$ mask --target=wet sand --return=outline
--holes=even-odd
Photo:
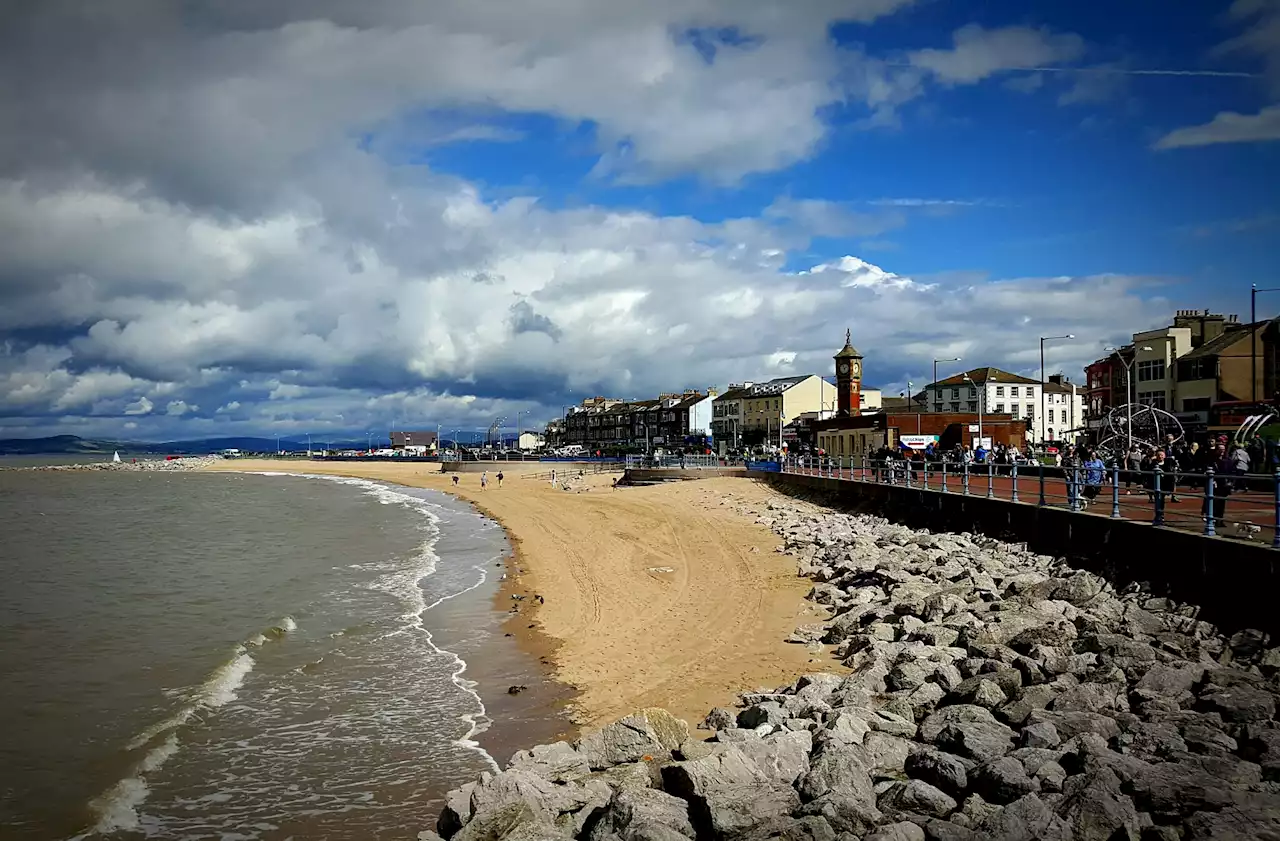
[[[445,491],[470,501],[505,526],[516,553],[494,603],[502,611],[518,608],[506,625],[523,650],[547,666],[557,682],[575,691],[568,702],[571,721],[584,727],[602,724],[645,706],[662,706],[695,724],[712,706],[727,705],[742,691],[781,685],[806,672],[839,668],[829,657],[783,641],[798,624],[816,621],[815,607],[802,601],[810,585],[796,576],[794,560],[774,553],[779,538],[721,502],[725,494],[764,501],[776,493],[748,479],[727,478],[612,490],[613,475],[586,476],[576,492],[559,489],[533,475],[549,472],[550,465],[503,466],[505,484],[481,490],[478,474],[461,474],[458,488],[433,463],[333,463],[274,460],[229,460],[210,467],[215,470],[321,473],[361,477]],[[499,722],[502,707],[486,698]]]

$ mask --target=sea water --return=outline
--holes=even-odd
[[[503,634],[490,597],[509,547],[499,526],[446,495],[352,479],[240,474],[0,471],[0,782],[0,824],[5,838],[410,838],[433,825],[444,791],[496,765],[479,741],[493,722],[466,659],[483,657]]]

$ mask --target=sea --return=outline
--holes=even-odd
[[[520,650],[503,628],[510,612],[494,603],[500,580],[512,559],[501,526],[448,495],[356,479],[237,473],[0,470],[0,839],[410,839],[433,826],[447,790],[505,763],[513,750],[553,739],[566,728],[556,706],[563,698],[533,654]]]

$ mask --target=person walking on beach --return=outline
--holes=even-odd
[[[499,489],[502,487],[503,478],[504,478],[503,474],[500,470],[496,475]]]
[[[455,473],[452,477],[452,482],[455,487],[457,487],[459,483],[459,476]]]
[[[486,489],[488,481],[487,476],[487,471],[483,471],[481,476],[480,483],[482,491]]]
[[[550,475],[550,482],[553,487],[555,487],[557,482],[557,474],[555,469],[552,469]]]

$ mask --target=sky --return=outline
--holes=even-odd
[[[146,440],[242,435],[363,434],[401,428],[537,427],[588,395],[626,398],[830,370],[847,328],[864,357],[865,383],[893,393],[931,380],[933,359],[962,357],[938,373],[990,365],[1038,377],[1040,336],[1076,335],[1047,346],[1047,369],[1083,380],[1083,366],[1134,332],[1168,324],[1177,308],[1248,314],[1250,285],[1280,286],[1275,273],[1280,216],[1280,1],[1096,3],[914,0],[511,0],[187,0],[9,0],[0,15],[0,437],[66,434]],[[1280,313],[1280,294],[1261,296],[1260,316]]]

